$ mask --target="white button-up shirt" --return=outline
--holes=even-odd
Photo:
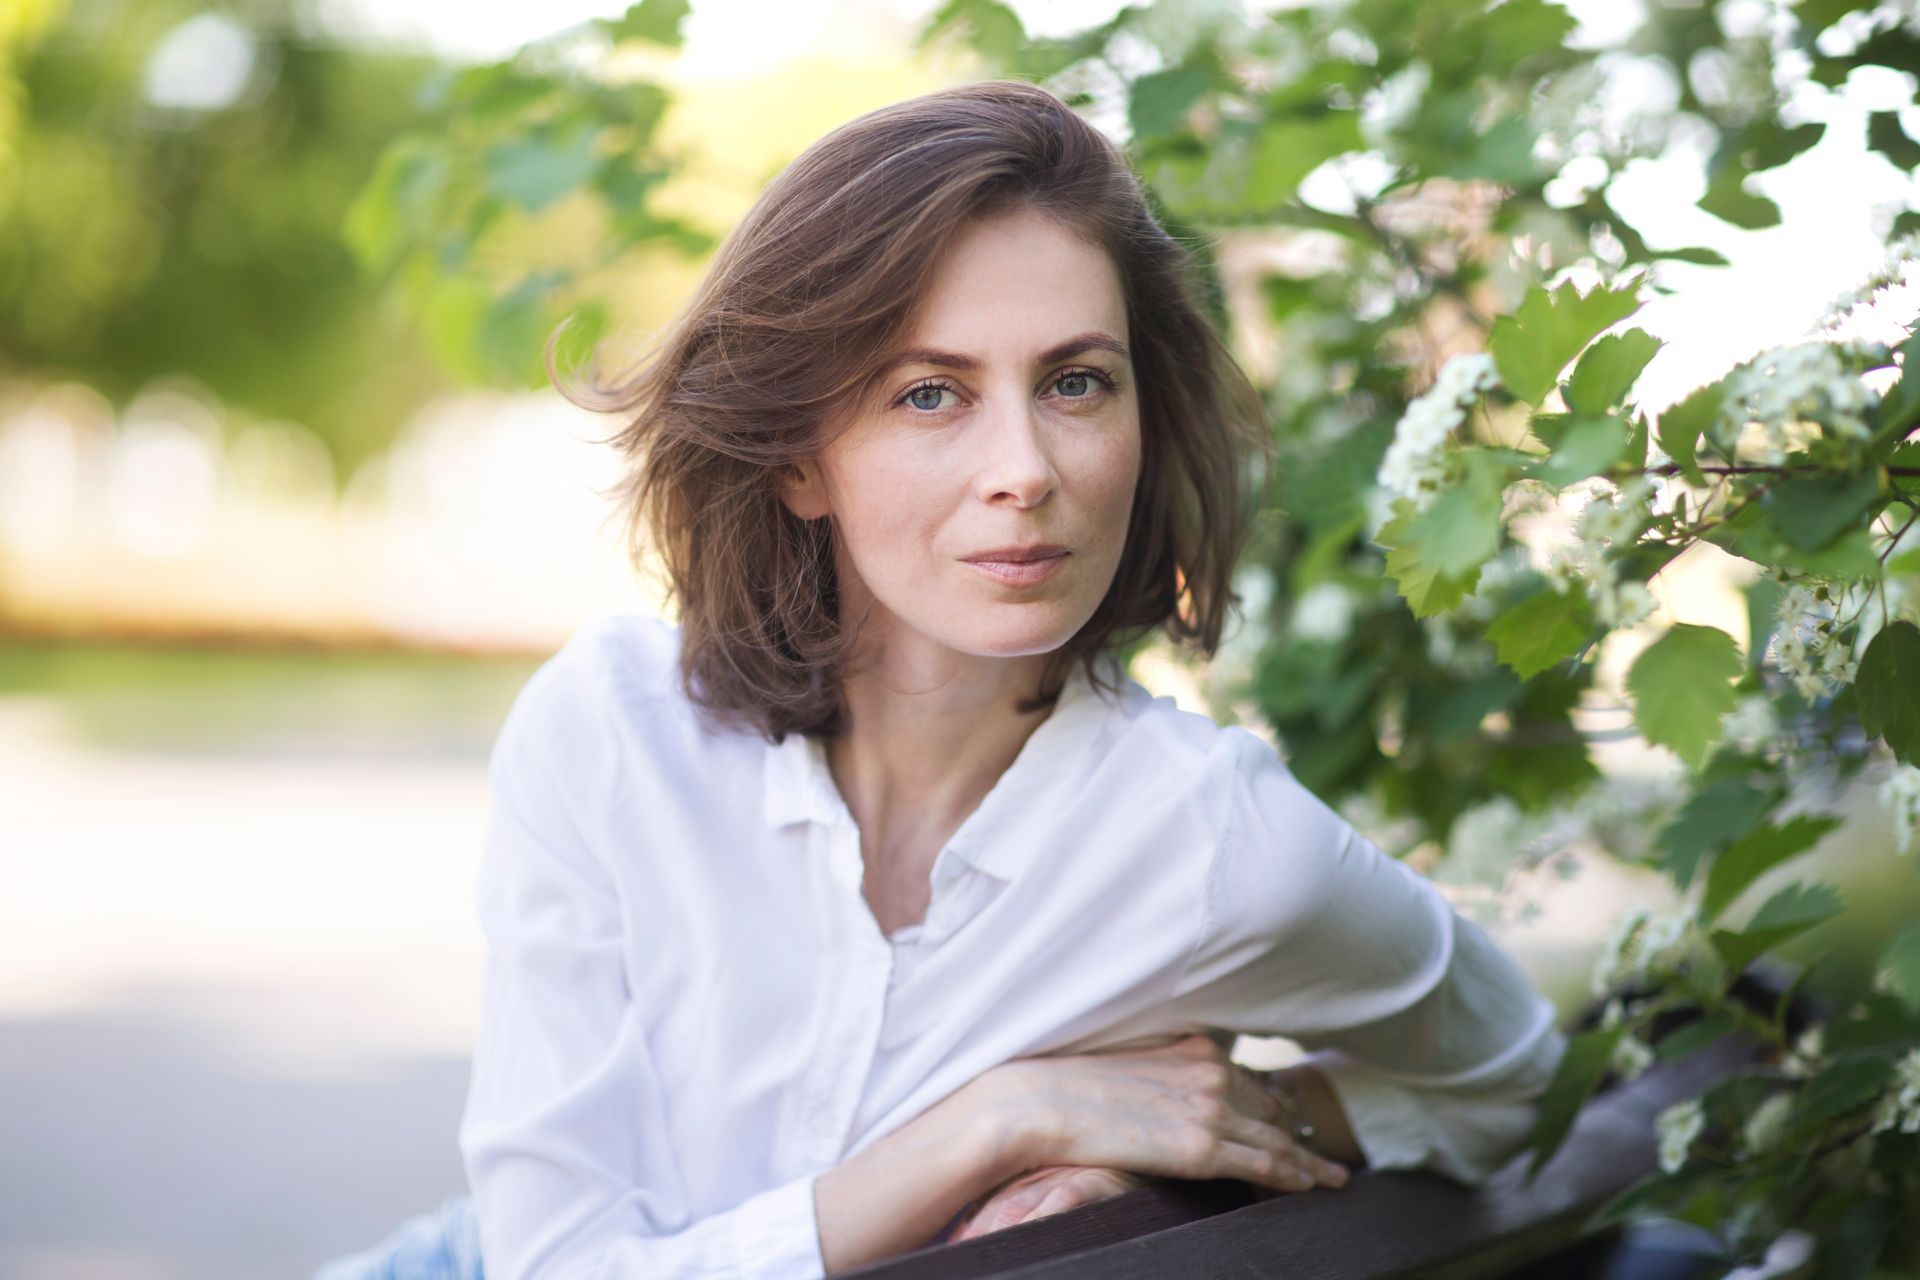
[[[1293,1038],[1331,1079],[1371,1168],[1428,1167],[1472,1183],[1482,1181],[1522,1145],[1565,1042],[1552,1005],[1474,922],[1458,915],[1427,879],[1381,851],[1299,783],[1263,738],[1184,710],[1119,673],[1121,697],[1111,700],[1076,669],[1055,708],[935,859],[925,920],[885,936],[863,896],[860,833],[833,781],[820,741],[795,733],[779,745],[697,719],[677,680],[678,627],[636,614],[592,621],[527,681],[491,753],[492,805],[476,900],[487,948],[483,1004],[460,1140],[490,1279],[822,1276],[813,1200],[815,1177],[1006,1060],[1207,1029]]]

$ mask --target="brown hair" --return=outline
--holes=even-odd
[[[845,406],[860,402],[910,325],[943,251],[972,220],[1024,207],[1051,217],[1112,256],[1124,291],[1142,434],[1142,466],[1124,551],[1111,588],[1086,624],[1046,662],[1042,692],[1021,710],[1048,706],[1077,659],[1104,688],[1096,657],[1159,628],[1211,656],[1220,641],[1233,569],[1254,513],[1241,486],[1251,448],[1271,449],[1261,400],[1202,310],[1190,252],[1159,225],[1121,151],[1052,93],[1027,82],[994,79],[941,90],[875,110],[831,131],[784,168],[719,247],[700,286],[630,375],[608,383],[595,371],[588,387],[560,392],[586,409],[634,415],[612,439],[633,463],[616,490],[635,564],[648,542],[663,561],[681,626],[681,681],[694,704],[779,743],[791,731],[832,736],[848,727],[841,686],[856,630],[838,615],[832,519],[799,520],[776,495],[788,466],[821,450]]]

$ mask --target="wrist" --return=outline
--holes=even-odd
[[[994,1174],[994,1184],[1056,1161],[1058,1146],[1056,1128],[1039,1092],[1015,1063],[1007,1063],[976,1078],[963,1088],[968,1134],[977,1147],[979,1161]]]

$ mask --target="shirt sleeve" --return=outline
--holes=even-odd
[[[1207,891],[1206,919],[1177,995],[1206,1025],[1294,1040],[1331,1083],[1371,1169],[1426,1168],[1470,1185],[1482,1184],[1526,1144],[1538,1115],[1538,1102],[1567,1046],[1553,1005],[1476,922],[1459,915],[1428,879],[1382,851],[1298,781],[1271,746],[1243,729],[1232,728],[1235,777]]]
[[[665,1144],[665,1106],[643,1021],[630,1005],[620,900],[607,869],[581,831],[595,789],[611,777],[615,760],[610,731],[576,655],[564,650],[533,676],[510,712],[489,758],[492,800],[476,895],[486,949],[481,1012],[460,1138],[488,1280],[628,1280],[660,1276],[811,1280],[825,1274],[817,1237],[812,1174],[760,1190],[728,1210],[690,1220],[677,1161]]]

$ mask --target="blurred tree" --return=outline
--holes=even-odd
[[[406,329],[392,323],[373,284],[358,271],[338,231],[345,211],[383,147],[414,117],[417,86],[435,64],[424,56],[337,48],[306,33],[313,26],[293,0],[254,0],[211,8],[191,0],[76,0],[63,8],[41,1],[0,7],[0,369],[19,375],[77,377],[120,401],[157,375],[189,374],[244,414],[304,422],[329,444],[342,482],[360,461],[384,447],[417,406],[447,383]]]

